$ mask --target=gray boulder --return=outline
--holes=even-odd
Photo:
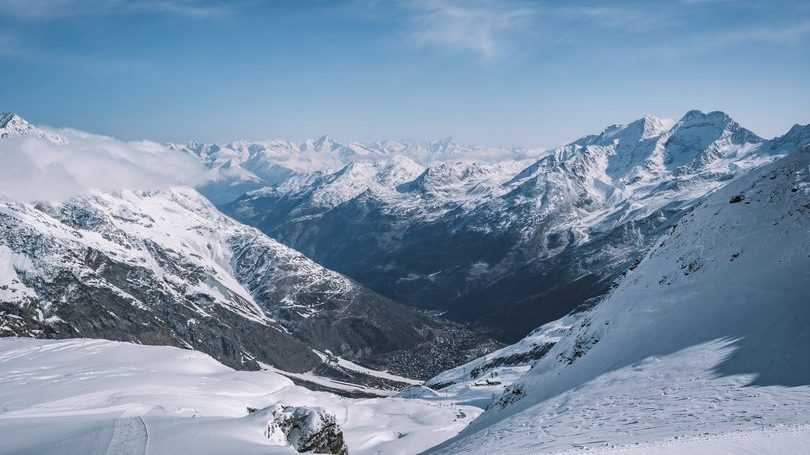
[[[321,408],[315,407],[298,407],[279,404],[265,410],[269,418],[264,434],[270,439],[281,444],[288,444],[301,453],[307,452],[323,454],[348,455],[348,451],[341,428],[336,422],[335,416]]]

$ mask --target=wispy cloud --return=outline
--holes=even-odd
[[[695,36],[677,46],[663,48],[659,50],[665,56],[674,58],[686,55],[705,54],[722,51],[733,47],[757,44],[763,44],[777,46],[787,46],[803,43],[810,35],[810,21],[803,21],[798,23],[777,26],[773,25],[732,29],[704,34]]]
[[[599,27],[632,32],[645,32],[671,25],[672,18],[654,8],[623,5],[606,5],[577,2],[556,3],[539,1],[515,0],[399,0],[405,12],[408,42],[423,47],[431,47],[471,53],[485,60],[496,58],[520,45],[542,46],[543,42],[535,38],[542,35],[550,42],[556,42],[577,27]],[[378,0],[356,0],[367,6],[376,6],[378,11],[391,4]],[[527,32],[532,33],[532,39],[527,39]]]
[[[491,0],[466,1],[450,0],[406,0],[404,5],[411,15],[409,21],[409,37],[416,45],[443,48],[474,53],[484,59],[491,59],[499,55],[504,49],[514,33],[524,29],[531,23],[531,19],[538,15],[539,10],[531,4],[506,0],[495,1]]]
[[[620,6],[573,6],[569,5],[550,10],[550,14],[571,19],[575,18],[601,27],[622,28],[631,31],[645,31],[666,25],[672,20],[668,16],[650,9],[643,9]]]
[[[755,42],[759,42],[779,44],[787,44],[800,42],[804,38],[810,35],[810,20],[795,24],[783,26],[775,26],[737,30],[715,36],[710,44],[716,47],[722,47],[733,45]]]
[[[87,15],[138,14],[170,14],[189,17],[209,17],[221,15],[231,11],[231,3],[219,0],[0,0],[0,16],[8,16],[25,20],[51,20],[65,17]]]
[[[681,4],[682,3],[689,5],[701,5],[706,4],[727,3],[734,3],[740,0],[681,0]]]
[[[702,33],[694,33],[672,42],[662,42],[656,43],[647,48],[644,56],[656,59],[664,59],[668,60],[713,55],[720,55],[753,45],[767,46],[775,49],[793,46],[803,46],[810,37],[810,21],[800,21],[792,24],[778,25],[766,25],[730,28]]]

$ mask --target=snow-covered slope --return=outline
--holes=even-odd
[[[538,325],[558,318],[604,294],[621,274],[634,265],[656,238],[668,229],[697,199],[785,153],[788,147],[808,140],[800,126],[782,137],[767,141],[748,131],[724,113],[691,111],[676,122],[648,116],[626,125],[613,125],[598,134],[585,137],[551,151],[532,161],[435,161],[409,180],[382,182],[373,171],[354,173],[352,164],[336,172],[294,178],[272,188],[251,192],[223,208],[226,212],[308,255],[326,266],[346,274],[385,295],[413,305],[448,310],[451,317],[483,324],[511,340],[517,340]],[[519,322],[511,316],[517,313],[524,315]]]
[[[234,246],[257,243],[257,250],[275,256],[274,264],[314,266],[301,256],[259,234],[228,220],[193,190],[180,188],[158,193],[124,191],[117,194],[99,194],[54,204],[4,202],[0,208],[3,228],[1,242],[9,273],[2,276],[3,285],[11,287],[3,301],[3,335],[57,336],[92,336],[194,347],[212,354],[234,366],[250,365],[256,355],[271,363],[280,362],[264,344],[274,340],[290,359],[301,357],[299,366],[314,367],[318,362],[302,343],[294,341],[234,277],[232,241]],[[254,344],[232,331],[237,324],[262,334]],[[306,268],[298,274],[309,282]]]
[[[292,372],[306,372],[323,364],[312,349],[327,351],[413,376],[426,376],[481,352],[483,339],[456,325],[440,322],[379,296],[342,275],[322,267],[291,248],[281,245],[257,230],[238,223],[222,214],[194,189],[179,187],[163,191],[124,191],[83,196],[63,202],[30,204],[11,201],[0,202],[0,334],[45,337],[94,337],[189,347],[206,352],[236,368],[256,368],[258,360]],[[420,362],[418,356],[433,351],[440,353]],[[402,361],[415,355],[417,361]]]
[[[807,298],[810,275],[810,146],[805,146],[782,159],[752,172],[698,202],[654,248],[605,300],[588,313],[517,384],[508,389],[494,405],[456,439],[431,453],[558,453],[579,448],[598,448],[607,453],[731,453],[759,448],[756,453],[785,453],[810,439],[810,307]],[[609,447],[631,447],[640,442],[641,448],[625,451]]]
[[[64,455],[149,454],[297,454],[293,448],[263,435],[268,418],[260,413],[248,416],[247,407],[262,408],[279,404],[321,407],[334,415],[352,455],[387,453],[415,454],[454,435],[480,413],[478,409],[449,402],[436,403],[420,400],[395,398],[352,400],[295,386],[289,379],[268,371],[234,371],[202,353],[174,348],[146,346],[100,340],[76,339],[55,341],[18,338],[0,338],[0,454],[35,454],[56,453]]]

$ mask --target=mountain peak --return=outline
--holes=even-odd
[[[635,126],[641,129],[640,139],[645,139],[659,136],[671,129],[675,122],[670,119],[661,118],[656,116],[647,114],[640,119],[628,125],[628,127]]]
[[[683,116],[679,122],[681,124],[711,123],[712,124],[725,126],[729,124],[736,123],[729,115],[721,111],[714,111],[706,113],[699,110],[690,110]]]
[[[0,128],[20,128],[31,127],[30,123],[15,113],[11,112],[0,113]]]
[[[46,129],[44,130],[36,127],[20,116],[12,112],[0,113],[0,138],[2,139],[11,137],[28,136],[36,137],[47,140],[54,143],[63,144],[67,142],[63,137]]]
[[[308,139],[301,145],[301,149],[307,151],[324,152],[328,152],[334,149],[337,144],[329,135],[323,135],[315,139]]]
[[[11,136],[31,135],[35,132],[35,128],[27,121],[15,113],[11,112],[0,113],[0,138],[5,138]]]
[[[314,145],[318,148],[319,148],[326,144],[330,144],[334,142],[329,135],[322,135],[314,141]]]
[[[643,117],[627,124],[613,124],[606,127],[600,134],[596,135],[586,136],[574,142],[574,144],[585,145],[597,143],[606,144],[618,140],[623,143],[628,144],[651,138],[660,136],[672,128],[675,122],[669,119],[665,119],[650,115],[646,115]]]
[[[447,152],[451,147],[454,144],[452,135],[438,140],[430,144],[430,152],[434,154],[439,154]]]
[[[797,123],[783,136],[785,137],[806,136],[810,136],[810,124],[802,125]]]
[[[663,129],[669,129],[674,125],[675,121],[669,118],[664,118],[653,115],[647,114],[640,120],[643,120],[645,124],[651,126]]]
[[[810,142],[810,124],[804,125],[796,124],[785,134],[775,138],[769,142],[769,149],[771,153],[778,154],[783,154],[790,153],[797,149],[807,146]]]
[[[726,133],[732,135],[732,140],[736,143],[757,143],[765,141],[754,133],[743,127],[724,112],[720,111],[714,111],[706,113],[698,110],[691,110],[685,114],[677,124],[673,128],[674,135],[706,135],[714,137]]]

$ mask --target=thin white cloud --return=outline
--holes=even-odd
[[[166,13],[184,16],[195,17],[208,17],[224,15],[231,12],[230,3],[224,2],[215,2],[196,0],[176,0],[172,1],[158,0],[141,0],[132,2],[130,7],[132,11],[138,11],[160,13]]]
[[[715,4],[716,3],[733,3],[739,0],[681,0],[682,3],[689,5]]]
[[[133,14],[140,13],[171,14],[190,17],[210,17],[224,14],[230,11],[230,7],[228,3],[220,1],[204,0],[0,0],[0,16],[8,16],[26,20],[50,20],[64,17],[90,15]]]
[[[737,46],[742,46],[756,44],[764,44],[776,46],[787,46],[801,43],[810,36],[810,20],[789,25],[777,26],[765,26],[728,30],[697,36],[677,47],[667,47],[658,51],[661,55],[671,58],[675,58],[686,55],[707,54],[720,51]]]
[[[675,59],[694,56],[709,55],[740,46],[763,45],[778,47],[804,45],[810,36],[810,21],[803,21],[788,25],[773,25],[743,28],[737,28],[715,31],[710,33],[696,34],[686,37],[679,42],[670,44],[662,44],[651,47],[649,56],[656,58]]]
[[[67,130],[58,130],[58,134],[67,139],[67,143],[61,144],[35,137],[16,137],[0,139],[0,196],[14,200],[30,201],[41,200],[61,200],[91,191],[102,191],[107,192],[125,189],[149,190],[165,188],[174,185],[195,185],[205,178],[205,170],[199,162],[191,157],[152,142],[123,142],[112,138]]]
[[[630,31],[647,31],[665,26],[670,23],[671,18],[666,15],[649,8],[645,9],[621,7],[617,6],[563,6],[549,11],[549,13],[568,18],[577,18],[602,27],[621,28]]]
[[[420,46],[438,47],[459,51],[471,52],[485,59],[490,59],[497,56],[504,50],[512,34],[530,25],[530,19],[538,14],[537,8],[525,3],[506,0],[495,1],[491,0],[466,1],[452,0],[409,0],[404,3],[406,8],[411,14],[409,25],[409,38],[416,44]]]
[[[717,47],[721,47],[752,42],[760,42],[782,44],[797,43],[810,34],[810,21],[806,21],[792,25],[765,27],[745,29],[732,31],[724,34],[718,35],[712,40],[711,44]]]

